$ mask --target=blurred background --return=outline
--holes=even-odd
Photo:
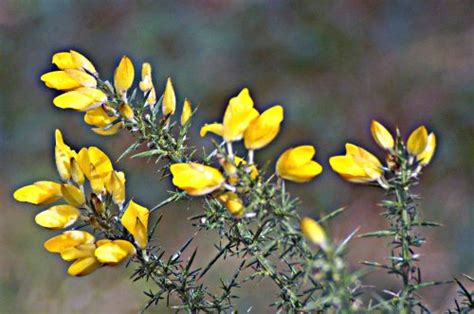
[[[123,53],[131,56],[137,68],[142,61],[153,63],[157,89],[163,90],[166,77],[172,76],[179,100],[189,97],[200,109],[193,119],[193,144],[200,146],[210,143],[197,137],[202,123],[220,119],[228,99],[244,87],[249,87],[260,111],[276,103],[284,105],[286,116],[282,132],[272,145],[256,155],[261,162],[273,159],[288,146],[306,143],[317,145],[317,159],[327,170],[310,184],[289,187],[303,200],[302,214],[314,216],[346,205],[349,209],[330,225],[330,234],[340,240],[359,225],[363,233],[385,227],[377,202],[384,197],[378,189],[348,184],[331,172],[327,159],[342,152],[344,143],[349,140],[383,156],[370,137],[370,119],[377,119],[393,130],[398,125],[405,136],[421,123],[436,132],[439,142],[435,158],[423,174],[422,184],[416,190],[424,196],[421,202],[424,219],[443,222],[444,228],[422,231],[429,241],[421,252],[424,280],[445,280],[461,273],[474,274],[474,192],[474,3],[470,1],[279,1],[208,0],[184,1],[4,1],[0,3],[0,202],[0,313],[37,313],[136,313],[145,301],[141,285],[129,283],[130,268],[119,267],[102,269],[85,278],[68,278],[65,263],[42,248],[43,242],[54,234],[35,225],[33,219],[39,208],[14,202],[11,195],[16,188],[39,179],[57,179],[53,158],[54,129],[62,128],[67,143],[76,148],[91,144],[98,145],[115,158],[133,141],[128,134],[106,139],[93,134],[82,120],[82,114],[56,109],[52,103],[53,93],[38,80],[41,74],[51,69],[51,54],[62,50],[77,49],[93,61],[103,78],[111,78],[115,66]],[[160,181],[154,164],[141,160],[123,160],[116,166],[127,173],[128,195],[151,207],[163,199],[171,186],[167,180]],[[198,204],[184,202],[164,210],[165,217],[157,236],[157,242],[171,252],[194,232],[186,217],[199,212]],[[247,310],[252,304],[254,313],[274,312],[266,306],[275,300],[275,290],[271,282],[247,284],[239,292],[242,297],[237,303],[240,310]],[[369,259],[382,261],[387,252],[385,240],[353,240],[349,255],[352,270],[360,268],[359,261]],[[433,310],[440,311],[452,306],[456,287],[448,285],[424,290],[422,295]],[[365,283],[378,287],[397,289],[399,284],[382,271],[367,275]],[[210,244],[215,238],[211,233],[198,241],[200,262],[207,262],[215,252]],[[235,267],[233,261],[218,264],[208,281],[211,285],[221,276],[229,276]],[[161,305],[149,312],[172,312]]]

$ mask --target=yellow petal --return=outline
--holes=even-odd
[[[90,178],[90,176],[91,162],[89,156],[89,152],[88,148],[85,147],[81,149],[77,155],[77,161],[79,166],[81,170],[87,178]]]
[[[72,69],[68,69],[64,70],[71,78],[79,83],[81,87],[97,88],[97,82],[95,78],[91,75],[84,72],[80,70]]]
[[[134,246],[129,242],[125,240],[115,240],[110,242],[99,245],[95,251],[95,255],[98,261],[102,263],[111,265],[115,265],[123,261],[127,257],[131,255],[135,254],[136,251]]]
[[[90,163],[94,166],[97,172],[97,174],[104,177],[113,170],[112,162],[111,162],[109,158],[103,151],[96,147],[92,146],[93,147],[89,147],[88,151],[89,159]]]
[[[71,261],[82,258],[89,257],[94,257],[96,246],[94,243],[86,243],[88,244],[83,244],[68,248],[60,252],[61,258],[66,261]]]
[[[73,185],[69,184],[62,184],[61,189],[62,194],[65,201],[71,205],[74,206],[79,206],[84,204],[86,200],[85,197],[84,193],[80,189]]]
[[[35,222],[39,225],[46,228],[53,229],[58,229],[65,228],[75,223],[79,216],[81,212],[76,208],[69,205],[58,205],[50,208],[46,210],[41,212],[35,216]]]
[[[200,136],[203,137],[208,133],[206,132],[210,132],[220,136],[223,136],[223,125],[220,123],[213,123],[211,124],[206,124],[201,128],[200,132]]]
[[[416,130],[412,132],[408,139],[407,143],[407,147],[408,151],[412,156],[416,156],[422,153],[425,149],[427,145],[428,141],[428,134],[427,130],[425,126],[421,126],[416,129]]]
[[[70,52],[60,52],[53,55],[52,62],[54,64],[59,68],[63,70],[68,69],[84,70],[92,74],[96,74],[97,72],[92,63],[84,56],[78,52],[74,51],[75,50],[70,50]]]
[[[152,89],[153,86],[151,73],[152,73],[151,65],[148,63],[143,63],[142,65],[141,78],[142,78],[139,84],[139,89],[145,93],[148,92]]]
[[[87,111],[85,115],[84,116],[84,120],[87,124],[97,126],[95,127],[103,128],[109,125],[118,119],[118,117],[116,116],[109,116],[109,114],[104,110],[102,106]]]
[[[185,98],[183,106],[183,109],[180,120],[182,126],[183,126],[187,123],[190,118],[192,114],[191,102],[186,98]]]
[[[231,215],[235,216],[237,217],[242,216],[245,211],[245,206],[244,208],[243,202],[238,196],[238,195],[232,192],[228,192],[221,194],[218,198],[218,200],[222,202],[226,207]]]
[[[322,166],[318,163],[311,160],[315,154],[315,148],[310,145],[304,145],[288,149],[278,158],[276,165],[276,171],[279,176],[284,179],[299,183],[307,182],[322,172]]]
[[[95,193],[102,193],[105,188],[105,180],[107,176],[113,169],[112,164],[110,160],[106,154],[97,147],[90,147],[88,148],[84,148],[78,153],[77,158],[78,163],[85,176],[90,180],[91,187]]]
[[[258,111],[253,108],[253,101],[247,88],[244,88],[239,94],[238,96],[231,98],[225,112],[223,122],[223,137],[228,142],[241,140],[246,129],[253,120],[258,117]]]
[[[173,184],[179,188],[186,191],[189,195],[196,196],[204,195],[210,193],[219,188],[224,183],[225,179],[221,172],[215,168],[196,163],[180,163],[171,165],[170,170],[173,176]]]
[[[270,108],[264,112],[257,118],[253,120],[245,131],[244,135],[244,139],[245,147],[250,150],[254,150],[262,148],[270,143],[277,135],[280,129],[280,124],[283,120],[283,115],[284,115],[282,106],[277,105]]]
[[[154,87],[152,87],[150,91],[146,100],[146,104],[151,107],[153,107],[156,103],[157,102],[156,95],[156,91]]]
[[[91,130],[95,133],[99,135],[106,136],[111,136],[116,134],[124,127],[124,123],[123,122],[119,122],[111,126],[104,128],[92,128]]]
[[[309,181],[321,173],[323,168],[320,164],[312,160],[307,163],[296,168],[288,168],[284,171],[279,174],[280,177],[286,180],[292,181],[298,183],[304,183]]]
[[[99,89],[95,88],[86,87],[82,87],[75,90],[76,91],[94,100],[94,103],[100,105],[106,102],[107,100],[107,95]],[[89,111],[89,108],[85,109]],[[98,105],[94,106],[97,107],[97,106]]]
[[[371,124],[371,132],[374,139],[378,145],[382,148],[386,150],[392,149],[393,148],[395,143],[393,137],[389,131],[381,124],[377,121],[373,120]]]
[[[114,84],[117,91],[121,95],[126,93],[128,89],[132,86],[134,79],[135,72],[134,71],[134,67],[132,62],[127,56],[123,56],[120,62],[115,71],[114,80]]]
[[[82,185],[83,185],[85,180],[84,175],[76,159],[74,158],[72,159],[71,160],[71,177],[75,183],[76,183],[81,186]]]
[[[346,147],[347,154],[351,156],[358,165],[363,168],[367,176],[375,180],[380,177],[383,173],[382,165],[378,158],[366,150],[358,146],[348,143],[344,146]]]
[[[307,217],[303,217],[305,218],[301,219],[300,226],[302,232],[305,237],[310,241],[320,246],[324,249],[326,247],[327,243],[327,238],[326,234],[324,230],[320,225],[319,223],[312,219]]]
[[[436,147],[436,137],[434,133],[430,133],[427,140],[427,144],[423,152],[417,155],[417,160],[419,160],[421,165],[425,166],[429,164],[434,154]]]
[[[149,210],[145,207],[142,206],[131,200],[128,205],[121,219],[122,224],[134,238],[141,248],[145,248],[147,246],[148,238],[148,229]]]
[[[55,54],[54,54],[52,58],[52,63],[55,64],[58,68],[62,70],[67,69],[75,69],[77,68],[76,64],[74,60],[69,52],[60,52]]]
[[[358,146],[348,143],[345,145],[346,149],[346,155],[342,156],[337,156],[331,157],[329,161],[332,168],[335,172],[342,176],[345,180],[356,183],[364,183],[376,180],[383,175],[383,170],[382,165],[378,159],[378,158],[366,150]]]
[[[61,131],[58,129],[56,129],[55,134],[55,161],[59,175],[60,174],[61,180],[66,181],[71,178],[71,159],[75,158],[76,152],[72,150],[69,146],[64,143],[63,137]]]
[[[54,71],[43,74],[40,79],[44,82],[47,87],[52,88],[59,90],[69,90],[81,87],[82,85],[68,74],[64,71]]]
[[[108,193],[112,195],[113,199],[113,200],[116,204],[121,205],[124,203],[125,199],[125,174],[122,172],[113,171],[108,175],[105,181],[105,186]]]
[[[331,168],[337,173],[342,176],[345,180],[356,183],[364,183],[373,181],[373,179],[367,175],[363,168],[356,163],[354,159],[350,156],[335,156],[330,158],[329,161]]]
[[[174,90],[172,83],[171,78],[168,78],[163,96],[162,105],[163,115],[166,116],[174,114],[176,107],[176,98]]]
[[[94,257],[85,257],[87,258],[82,258],[78,259],[73,263],[72,263],[68,269],[68,274],[72,276],[84,276],[89,274],[101,266],[101,263]]]
[[[119,107],[119,112],[121,116],[129,120],[131,120],[134,118],[134,114],[133,109],[130,107],[131,106],[125,103],[121,103]]]
[[[20,202],[25,202],[37,205],[45,204],[54,202],[58,200],[62,197],[61,190],[61,185],[57,183],[49,181],[38,181],[31,185],[25,186],[16,190],[13,195],[16,200]]]
[[[94,237],[89,233],[84,231],[74,230],[72,231],[66,231],[59,235],[49,239],[44,244],[45,249],[50,252],[55,253],[60,253],[64,250],[69,248],[78,246],[78,245],[94,243]]]
[[[77,68],[77,69],[81,69],[86,71],[92,74],[97,74],[97,72],[94,66],[91,61],[90,61],[84,56],[78,52],[73,50],[70,50],[70,54]]]
[[[83,111],[90,109],[96,105],[96,101],[92,98],[77,91],[70,91],[54,98],[53,102],[56,107],[63,109],[72,109],[76,110]]]

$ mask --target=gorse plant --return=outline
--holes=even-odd
[[[148,298],[143,310],[162,301],[172,308],[189,312],[230,312],[235,310],[240,287],[247,282],[264,279],[273,282],[278,292],[271,305],[281,312],[335,312],[346,313],[372,311],[400,312],[429,311],[417,293],[420,289],[440,282],[422,282],[416,249],[425,241],[416,229],[439,224],[420,220],[416,197],[410,188],[419,182],[422,169],[430,162],[436,147],[436,137],[422,126],[412,133],[405,144],[398,130],[395,138],[380,123],[373,121],[371,128],[374,139],[387,153],[387,162],[385,166],[371,153],[355,145],[346,144],[347,155],[331,157],[330,162],[332,169],[349,182],[375,184],[383,189],[389,198],[382,202],[388,224],[387,229],[363,234],[358,237],[386,237],[390,239],[389,264],[365,261],[364,264],[382,268],[402,279],[401,291],[389,291],[380,287],[381,295],[366,304],[361,282],[367,269],[351,272],[344,258],[344,254],[357,229],[340,242],[333,241],[325,231],[327,223],[345,209],[340,208],[316,220],[308,217],[300,217],[298,210],[300,202],[286,191],[285,181],[300,183],[309,182],[323,171],[321,165],[313,160],[316,150],[311,144],[288,148],[276,161],[274,170],[255,163],[255,153],[273,141],[279,133],[285,110],[279,104],[259,113],[247,87],[229,101],[222,122],[206,124],[200,130],[201,137],[211,133],[217,136],[211,152],[199,151],[188,145],[188,133],[195,110],[188,99],[184,100],[180,117],[176,119],[177,102],[172,81],[168,78],[163,93],[157,94],[152,77],[152,69],[149,63],[142,64],[140,83],[134,88],[135,70],[132,61],[125,55],[119,62],[112,82],[101,79],[93,64],[81,54],[73,50],[54,54],[52,61],[59,69],[45,74],[40,78],[48,87],[65,92],[54,98],[53,103],[60,108],[84,112],[84,120],[98,135],[111,136],[122,130],[130,132],[136,140],[118,159],[128,156],[150,158],[158,162],[162,175],[171,175],[176,190],[170,192],[168,197],[150,210],[127,197],[125,191],[125,173],[115,170],[108,156],[97,147],[83,148],[77,151],[65,144],[61,131],[56,129],[55,159],[61,182],[39,181],[16,190],[13,196],[16,200],[36,205],[57,204],[37,214],[36,224],[51,230],[67,229],[44,243],[46,250],[59,254],[64,261],[72,262],[67,272],[74,277],[86,275],[103,266],[115,266],[127,260],[135,269],[131,279],[150,282],[150,288],[145,293]],[[161,219],[158,210],[169,204],[199,197],[202,201],[202,213],[189,219],[196,230],[193,236],[173,253],[165,252],[154,235]],[[191,242],[202,230],[215,232],[219,236],[214,255],[203,265],[196,265],[197,248],[191,251]],[[220,291],[207,286],[204,278],[218,261],[227,258],[236,261],[236,269],[221,279]],[[472,310],[472,294],[461,284],[464,301],[456,304],[458,313]],[[243,141],[245,151],[237,150],[234,143]]]

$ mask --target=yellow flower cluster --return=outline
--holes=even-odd
[[[421,126],[411,133],[406,144],[398,137],[396,141],[391,133],[380,123],[374,120],[371,124],[371,132],[375,141],[380,147],[386,151],[388,155],[387,160],[388,167],[384,167],[377,157],[361,147],[348,143],[346,145],[346,154],[342,156],[337,156],[331,157],[329,161],[333,170],[346,180],[355,183],[364,183],[376,181],[383,185],[383,178],[385,171],[393,170],[393,161],[402,157],[398,154],[403,154],[415,168],[414,176],[421,167],[428,165],[434,154],[436,146],[436,137],[434,133],[429,134],[425,126]]]
[[[72,50],[68,52],[62,52],[54,54],[51,62],[57,66],[59,70],[46,73],[41,76],[41,80],[45,83],[47,87],[66,92],[54,98],[53,102],[57,107],[65,109],[67,108],[82,111],[86,111],[99,106],[107,101],[107,95],[97,88],[97,77],[98,73],[93,65],[88,59],[78,52]]]
[[[96,229],[105,231],[97,220],[110,206],[115,205],[121,214],[125,200],[125,173],[114,170],[111,162],[107,155],[97,147],[82,148],[78,153],[65,144],[60,130],[56,130],[55,161],[62,182],[40,181],[20,188],[14,192],[14,197],[17,201],[30,203],[36,205],[48,204],[63,200],[64,204],[55,205],[37,214],[35,218],[36,223],[45,228],[53,230],[68,228],[81,220]],[[93,235],[85,231],[71,230],[54,237],[45,242],[45,249],[54,253],[59,253],[65,261],[74,261],[68,269],[69,274],[75,276],[85,275],[102,265],[116,265],[127,257],[135,255],[136,249],[132,243],[124,239],[104,239],[96,241]],[[147,242],[148,209],[130,200],[120,220],[121,225],[132,235],[139,248],[146,248]],[[86,180],[88,180],[91,192],[90,197],[86,196]]]
[[[59,70],[42,74],[41,79],[47,87],[65,92],[54,98],[53,102],[58,108],[69,109],[85,112],[84,121],[93,127],[92,130],[99,135],[107,136],[114,135],[121,129],[125,127],[127,121],[134,121],[134,112],[130,104],[128,93],[133,85],[135,77],[135,69],[133,63],[129,57],[123,56],[115,70],[114,75],[113,86],[107,81],[101,81],[93,64],[84,55],[72,50],[68,52],[60,52],[53,55],[52,62]],[[152,109],[157,103],[156,91],[152,78],[152,69],[150,63],[142,63],[141,80],[137,86],[143,93],[145,104]],[[168,78],[165,89],[161,97],[162,112],[165,118],[173,114],[176,109],[176,99],[172,81]],[[186,99],[184,104],[180,124],[185,125],[192,113],[190,101]]]
[[[239,190],[235,188],[239,181],[237,168],[243,167],[253,181],[258,177],[258,171],[254,163],[254,151],[262,148],[269,144],[278,135],[284,116],[283,107],[279,105],[274,106],[261,113],[254,106],[254,102],[248,89],[244,88],[238,95],[230,99],[221,123],[213,123],[204,125],[201,129],[200,133],[202,137],[210,132],[222,137],[227,146],[227,156],[220,163],[225,173],[214,167],[196,163],[180,163],[171,165],[170,169],[173,176],[173,184],[193,196],[199,196],[208,194],[217,190],[221,191],[217,197],[227,208],[232,215],[241,216],[245,211],[245,206],[243,201],[238,195]],[[308,145],[288,149],[281,155],[276,164],[276,173],[280,178],[300,183],[307,182],[323,171],[321,165],[311,159],[315,156],[315,147]],[[244,145],[248,152],[248,162],[235,155],[231,144],[240,140],[244,140]]]

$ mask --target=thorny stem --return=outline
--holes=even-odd
[[[421,271],[415,264],[418,260],[418,254],[415,253],[415,248],[419,247],[426,241],[414,232],[414,227],[425,225],[418,221],[418,209],[415,201],[416,197],[409,189],[418,182],[419,167],[413,157],[410,156],[405,145],[401,139],[398,132],[397,144],[392,154],[395,163],[391,169],[393,176],[389,179],[387,184],[389,194],[394,195],[395,201],[388,200],[384,201],[383,206],[388,210],[384,214],[390,223],[391,227],[387,234],[393,235],[392,247],[391,262],[391,266],[382,265],[378,267],[388,268],[390,272],[399,275],[402,280],[402,290],[398,293],[394,293],[394,297],[392,300],[400,313],[411,313],[414,307],[418,306],[422,311],[426,311],[426,306],[418,299],[415,292],[427,284],[421,282]],[[412,275],[418,273],[417,279]],[[435,282],[430,285],[440,284],[439,282]]]
[[[179,260],[182,250],[175,254],[177,258],[172,258],[166,262],[161,258],[164,252],[154,249],[144,250],[133,259],[140,265],[132,278],[136,280],[143,278],[151,280],[157,284],[159,291],[146,293],[150,300],[145,308],[159,301],[164,294],[168,300],[171,295],[177,296],[183,304],[176,307],[193,313],[199,311],[220,311],[232,308],[233,295],[230,290],[238,286],[237,277],[244,264],[237,271],[230,284],[222,286],[223,292],[221,296],[210,294],[202,284],[197,284],[196,280],[206,273],[216,260],[228,254],[245,257],[249,255],[255,257],[254,261],[247,263],[246,268],[251,267],[257,272],[246,280],[250,280],[258,276],[269,277],[279,288],[281,301],[274,303],[280,309],[292,312],[303,311],[305,306],[312,304],[314,309],[326,309],[330,303],[324,302],[320,305],[314,292],[320,290],[323,295],[331,295],[333,287],[323,289],[321,284],[311,279],[309,288],[306,277],[314,274],[301,275],[311,269],[313,262],[325,257],[324,264],[330,265],[331,275],[340,278],[341,262],[337,265],[333,261],[341,259],[332,255],[314,254],[303,239],[301,233],[295,226],[300,221],[295,209],[295,200],[291,200],[285,189],[284,182],[279,180],[276,186],[267,181],[261,184],[254,194],[255,200],[256,220],[235,221],[225,209],[214,217],[218,221],[227,221],[230,227],[224,232],[229,242],[209,265],[202,270],[190,271],[190,265],[194,257],[194,253],[188,266],[184,261]],[[136,142],[124,154],[129,153],[145,143],[148,150],[134,156],[167,160],[163,170],[173,163],[187,162],[191,160],[192,153],[185,144],[188,126],[181,127],[178,135],[173,132],[173,125],[168,118],[156,119],[160,102],[153,108],[146,107],[142,104],[133,105],[135,116],[132,120],[123,120],[126,127],[136,138]],[[340,309],[350,309],[351,297],[347,286],[342,287],[336,286],[336,296],[334,306]],[[232,143],[226,142],[226,153],[219,144],[210,155],[202,159],[207,164],[215,153],[224,154],[232,163],[234,158]],[[150,210],[150,213],[185,197],[183,193],[173,193],[171,196]],[[106,84],[99,84],[115,103],[119,104],[122,100],[112,93]],[[281,204],[277,204],[277,195],[270,190],[281,190]],[[254,152],[250,150],[248,156],[249,165],[254,163]],[[198,228],[215,229],[207,221]],[[227,189],[236,192],[238,188],[226,184]],[[240,175],[249,177],[248,169]],[[305,287],[310,292],[297,292]],[[257,230],[252,229],[251,224],[256,224]],[[133,95],[129,100],[130,103],[134,101]],[[278,270],[284,265],[284,270]],[[274,263],[271,258],[279,262]]]

